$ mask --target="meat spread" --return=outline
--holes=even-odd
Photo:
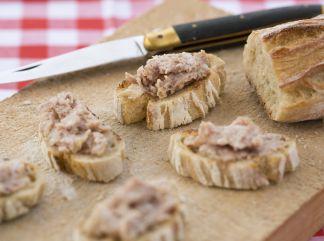
[[[41,117],[40,129],[41,133],[46,139],[49,145],[55,150],[60,153],[78,153],[95,155],[100,156],[104,154],[108,150],[114,146],[114,136],[109,126],[105,125],[89,110],[87,106],[72,96],[71,93],[62,92],[45,103],[40,107]]]
[[[199,127],[197,135],[185,138],[184,143],[195,151],[205,156],[212,158],[220,158],[223,160],[231,160],[241,158],[245,158],[252,155],[259,154],[265,154],[272,150],[277,148],[282,145],[284,141],[284,137],[277,134],[267,133],[263,133],[258,126],[253,123],[248,117],[239,117],[227,126],[216,126],[210,122],[202,122]]]
[[[195,81],[200,80],[208,76],[210,73],[208,55],[203,51],[196,53],[186,53],[158,55],[147,61],[146,65],[139,68],[135,77],[128,74],[125,75],[127,79],[138,83],[144,91],[155,97],[162,99],[182,89],[186,86]]]
[[[33,182],[35,178],[35,170],[33,166],[31,164],[24,162],[14,160],[12,161],[8,161],[0,160],[0,197],[3,196],[9,195],[20,190],[24,188]]]
[[[89,218],[86,219],[83,229],[90,237],[101,238],[109,240],[130,241],[135,239],[150,230],[154,229],[155,226],[166,221],[170,220],[175,212],[179,211],[178,208],[177,199],[169,193],[166,189],[145,183],[135,178],[127,182],[126,185],[110,198],[98,204],[91,214]]]

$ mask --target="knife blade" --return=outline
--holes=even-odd
[[[18,82],[23,81],[42,78],[59,75],[80,70],[94,67],[109,63],[113,63],[121,61],[126,61],[132,59],[145,57],[148,52],[143,45],[143,36],[136,36],[97,44],[87,47],[65,54],[61,55],[31,64],[11,70],[2,72],[0,74],[0,83]]]
[[[76,71],[90,68],[106,64],[119,62],[139,58],[144,58],[151,54],[165,52],[194,50],[203,48],[232,46],[233,44],[244,43],[251,31],[256,29],[270,26],[289,21],[313,17],[322,13],[324,9],[321,5],[315,4],[313,5],[301,5],[258,11],[245,14],[225,16],[225,17],[194,22],[176,25],[165,29],[157,30],[150,32],[143,36],[136,36],[92,45],[88,47],[31,64],[10,70],[0,72],[0,84],[16,82],[37,79],[64,74]]]

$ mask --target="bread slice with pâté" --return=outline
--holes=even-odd
[[[77,175],[83,178],[91,181],[108,182],[116,177],[122,172],[125,146],[123,141],[118,135],[114,133],[109,125],[105,124],[94,115],[85,104],[73,97],[71,93],[63,92],[52,98],[41,106],[41,120],[39,130],[42,150],[47,160],[52,167],[57,170],[63,170]]]
[[[168,152],[170,162],[178,174],[186,177],[190,177],[205,186],[214,186],[235,189],[257,189],[271,184],[280,182],[286,173],[294,171],[299,164],[299,159],[295,141],[283,135],[270,133],[263,133],[250,119],[243,117],[239,117],[231,124],[227,126],[216,126],[210,122],[202,122],[198,130],[188,130],[176,133],[171,136]]]
[[[119,122],[126,125],[146,119],[148,129],[157,130],[171,128],[190,123],[197,118],[203,118],[218,102],[225,83],[226,75],[224,68],[224,63],[221,59],[214,55],[202,51],[198,53],[167,54],[159,56],[155,56],[151,59],[147,61],[146,65],[139,68],[135,76],[126,73],[126,77],[124,81],[119,84],[115,91],[114,102],[114,108],[116,117]]]
[[[44,182],[34,164],[28,162],[15,160],[7,160],[1,159],[0,162],[0,223],[4,221],[8,221],[23,215],[29,212],[40,200],[43,193],[44,187]]]
[[[91,212],[85,217],[81,221],[77,226],[73,234],[74,241],[144,241],[179,241],[184,240],[185,222],[184,208],[182,203],[176,194],[172,193],[168,186],[147,183],[135,178],[131,178],[127,183],[108,198],[98,203]]]

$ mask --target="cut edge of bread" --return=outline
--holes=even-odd
[[[78,153],[74,154],[58,154],[49,146],[47,144],[44,138],[40,132],[40,142],[42,151],[46,159],[50,166],[56,170],[60,170],[68,172],[76,175],[84,179],[91,181],[104,182],[108,182],[112,180],[122,173],[123,167],[123,161],[125,157],[125,146],[124,142],[117,134],[113,133],[116,138],[116,144],[112,152],[108,152],[101,156],[98,156]]]
[[[182,142],[184,139],[189,136],[197,132],[192,130],[173,134],[170,139],[170,142],[168,150],[169,161],[179,175],[190,177],[196,181],[206,186],[214,186],[233,189],[254,190],[271,184],[269,183],[279,183],[283,178],[285,173],[288,172],[294,171],[299,164],[299,159],[295,141],[287,139],[285,145],[273,153],[265,156],[260,156],[254,157],[248,160],[230,160],[225,162],[220,159],[211,159],[194,152]]]
[[[149,99],[150,98],[148,94],[144,93],[139,85],[134,83],[128,80],[125,80],[119,84],[116,89],[114,95],[114,113],[118,121],[122,124],[129,124],[138,122],[143,120],[146,116],[146,110]]]
[[[38,204],[40,200],[44,190],[44,183],[43,179],[40,175],[38,170],[36,168],[35,173],[35,180],[29,185],[21,190],[7,196],[0,197],[0,223],[3,221],[8,221],[16,218],[26,214],[30,211],[30,209]]]
[[[210,75],[203,79],[195,82],[187,86],[183,89],[170,96],[163,99],[154,98],[142,91],[139,85],[130,82],[126,80],[119,84],[115,92],[114,101],[114,108],[116,117],[119,122],[123,124],[128,124],[137,122],[146,118],[147,126],[149,129],[156,130],[171,128],[190,123],[194,120],[201,117],[205,117],[209,110],[215,106],[224,87],[226,76],[224,68],[224,63],[221,59],[214,55],[208,53],[208,57],[211,65],[210,68]]]
[[[136,241],[155,241],[159,240],[170,241],[180,241],[184,239],[184,216],[183,212],[176,212],[172,219],[159,224],[153,228],[136,239]],[[118,241],[111,238],[99,239],[95,238],[85,234],[82,230],[82,220],[73,233],[73,241],[99,241],[103,240],[108,241]]]
[[[260,39],[258,37],[258,32],[253,31],[250,35],[244,48],[243,57],[244,68],[247,79],[249,81],[250,85],[254,87],[259,98],[264,106],[266,111],[271,119],[278,121],[280,119],[278,118],[279,104],[280,92],[278,83],[275,82],[274,72],[272,71],[271,60],[270,56],[265,51]],[[260,66],[258,72],[253,72],[252,69],[256,65]],[[269,71],[265,74],[265,70]]]

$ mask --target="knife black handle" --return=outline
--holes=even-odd
[[[239,35],[248,33],[255,29],[274,25],[285,22],[301,19],[314,17],[315,16],[321,14],[322,9],[322,5],[296,5],[298,6],[285,7],[266,10],[259,11],[238,15],[230,16],[202,21],[177,25],[173,26],[183,45],[194,41],[208,40],[217,37],[229,37],[234,34]]]
[[[234,15],[218,18],[194,22],[176,25],[170,28],[155,32],[150,33],[145,36],[144,44],[147,49],[157,51],[161,50],[179,48],[179,47],[197,45],[208,42],[211,45],[215,44],[217,45],[245,40],[252,30],[271,26],[285,22],[308,18],[314,17],[322,13],[323,9],[322,5],[299,5],[272,9],[253,12],[238,15]]]

